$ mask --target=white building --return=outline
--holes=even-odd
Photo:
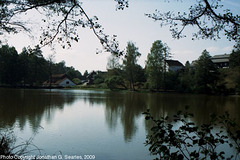
[[[52,75],[51,80],[50,79],[44,82],[43,85],[45,87],[69,87],[77,85],[69,79],[65,74],[59,74],[57,75]]]

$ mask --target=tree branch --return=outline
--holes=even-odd
[[[170,32],[171,30],[173,38],[178,38],[183,37],[183,32],[186,26],[190,25],[194,26],[194,25],[198,27],[199,31],[193,34],[193,37],[207,39],[207,38],[212,39],[220,38],[220,34],[221,32],[225,32],[225,34],[229,40],[235,40],[236,42],[239,41],[240,37],[239,33],[240,25],[240,18],[238,15],[234,16],[229,10],[225,10],[225,14],[217,14],[213,9],[217,9],[221,6],[215,1],[210,6],[209,1],[210,0],[199,0],[198,3],[193,6],[192,5],[189,9],[189,13],[187,15],[184,11],[181,15],[179,11],[177,16],[175,14],[170,12],[170,11],[166,13],[162,13],[158,11],[152,14],[146,14],[149,18],[153,18],[155,21],[159,20],[162,27],[163,26],[170,25]],[[179,30],[177,29],[181,27],[179,26],[183,26],[184,27]],[[176,23],[179,22],[181,23]]]

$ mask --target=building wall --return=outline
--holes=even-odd
[[[169,69],[169,71],[174,71],[175,72],[182,69],[184,67],[180,66],[170,66]]]
[[[172,66],[166,65],[166,71],[169,72],[170,71],[177,72],[177,71],[182,69],[184,67],[182,66]]]
[[[65,87],[68,86],[75,86],[76,84],[72,82],[72,81],[67,78],[65,79],[61,82],[60,81],[59,86]]]

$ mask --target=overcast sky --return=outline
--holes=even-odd
[[[83,7],[90,17],[96,15],[99,19],[99,23],[104,27],[105,33],[111,35],[116,34],[121,48],[124,49],[129,41],[135,42],[136,46],[139,48],[139,52],[142,54],[138,61],[139,64],[144,68],[147,55],[150,51],[152,43],[156,40],[161,40],[168,45],[173,56],[172,59],[178,60],[184,64],[187,60],[191,61],[197,59],[203,50],[207,49],[212,56],[218,54],[230,53],[233,48],[234,42],[229,42],[223,35],[221,40],[216,41],[208,40],[199,40],[191,41],[191,34],[194,28],[188,27],[185,31],[187,37],[179,40],[173,39],[168,27],[160,27],[159,22],[155,22],[143,15],[146,13],[153,13],[157,9],[161,11],[172,11],[176,12],[185,10],[186,12],[191,2],[196,2],[194,1],[184,0],[183,3],[174,0],[170,3],[164,2],[166,0],[130,0],[130,7],[122,11],[116,11],[116,2],[113,0],[83,0]],[[71,66],[83,73],[86,70],[90,71],[95,70],[106,70],[107,60],[111,53],[106,53],[96,54],[96,48],[101,48],[99,41],[94,35],[92,31],[88,29],[80,29],[80,41],[73,44],[71,49],[63,49],[60,47],[56,46],[55,62],[65,61],[67,66]],[[21,52],[22,48],[29,45],[34,46],[39,43],[37,39],[34,40],[23,34],[16,35],[7,37],[9,45],[16,47],[19,52]],[[224,7],[231,9],[233,13],[240,15],[240,0],[222,0]],[[48,57],[48,55],[53,53],[48,47],[42,48],[44,57]]]

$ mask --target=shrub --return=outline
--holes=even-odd
[[[32,143],[33,137],[32,137],[28,140],[27,141],[20,144],[16,145],[16,142],[17,138],[13,131],[12,127],[11,129],[5,130],[0,129],[0,156],[2,156],[1,158],[5,159],[4,156],[9,157],[13,157],[13,159],[21,159],[17,157],[25,156],[25,155],[30,153],[33,151],[38,151],[40,155],[40,149]]]
[[[124,81],[122,77],[118,76],[113,76],[107,79],[106,80],[105,82],[108,88],[112,90],[120,88],[125,88]]]
[[[189,121],[194,115],[185,111],[185,113],[179,111],[175,116],[174,114],[173,119],[179,127],[174,127],[172,123],[168,121],[169,116],[162,117],[158,120],[154,119],[151,115],[149,110],[146,111],[148,112],[144,112],[146,120],[150,120],[155,123],[151,130],[151,134],[147,135],[145,145],[150,146],[149,150],[152,155],[156,155],[161,159],[225,159],[240,158],[240,127],[235,121],[231,119],[228,113],[220,116],[211,115],[211,121],[207,124],[203,124],[199,127],[194,124],[196,123]],[[225,151],[221,151],[219,148],[223,145],[227,145],[232,148],[236,150],[236,154],[234,156],[233,154],[228,157],[225,157]],[[220,130],[213,130],[217,128]]]

